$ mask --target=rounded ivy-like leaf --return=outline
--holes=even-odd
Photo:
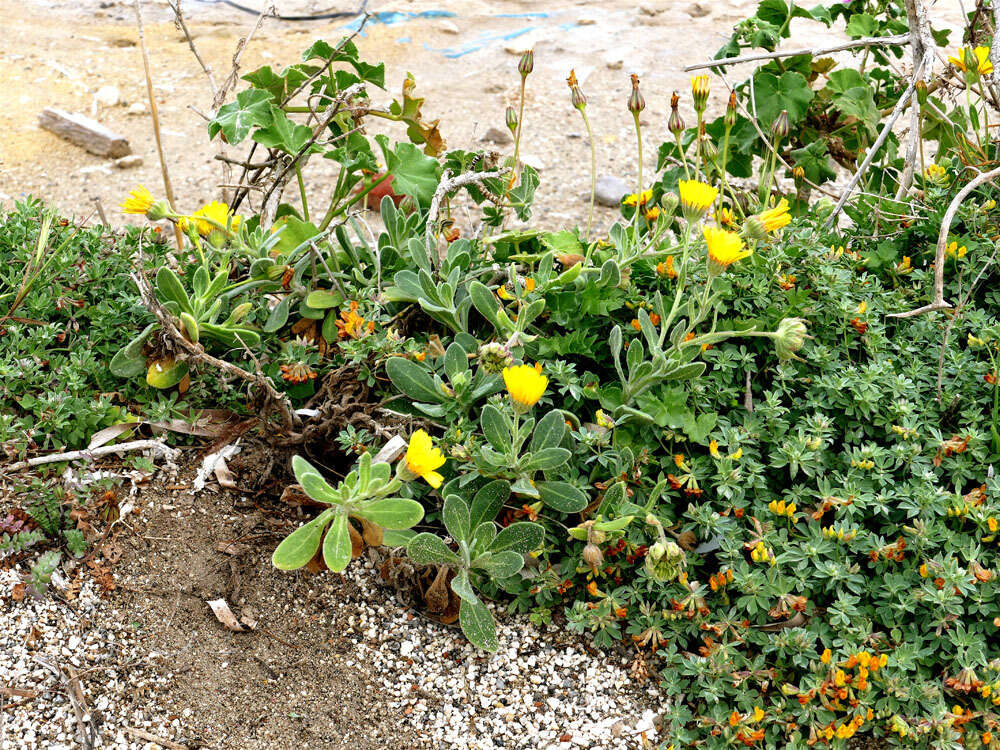
[[[365,519],[385,529],[396,530],[408,529],[420,522],[424,514],[424,508],[420,503],[412,499],[396,498],[386,498],[373,501],[352,511],[352,514]]]
[[[272,556],[272,565],[281,570],[293,570],[303,567],[312,559],[320,545],[324,529],[329,521],[333,511],[325,511],[313,520],[301,526],[286,537],[275,550]]]
[[[460,624],[465,635],[474,645],[488,652],[496,652],[499,647],[495,622],[487,606],[477,599],[474,603],[465,600],[461,600],[459,616]]]
[[[329,569],[334,572],[342,572],[350,564],[352,547],[348,527],[348,516],[340,511],[335,517],[327,532],[323,545],[323,555],[324,561]]]

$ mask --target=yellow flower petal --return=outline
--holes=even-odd
[[[509,394],[516,408],[521,411],[525,411],[537,403],[545,392],[549,380],[547,376],[543,375],[537,366],[523,364],[504,368],[502,375]]]

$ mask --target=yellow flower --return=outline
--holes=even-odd
[[[537,403],[545,392],[549,379],[540,372],[540,365],[534,366],[523,364],[504,368],[502,373],[505,384],[516,409],[520,411],[525,411]]]
[[[198,233],[203,236],[207,236],[214,231],[226,228],[231,216],[231,230],[235,232],[239,228],[242,218],[230,211],[228,204],[215,201],[212,202],[195,211],[191,218],[194,220]],[[187,222],[182,219],[182,228],[186,229]]]
[[[710,441],[709,450],[712,457],[717,459],[720,458],[720,454],[717,441],[713,439]]]
[[[682,180],[678,183],[681,206],[685,217],[690,221],[700,219],[718,197],[718,189],[712,186],[696,180]]]
[[[783,198],[775,207],[762,212],[756,217],[767,232],[773,232],[789,224],[791,220],[789,209],[789,205],[787,199]]]
[[[969,66],[974,64],[975,68],[973,72],[983,75],[988,75],[992,73],[994,69],[993,65],[989,58],[990,51],[988,47],[982,46],[978,46],[972,50],[972,55],[969,54],[969,50],[966,48],[961,49],[956,56],[949,57],[947,61],[963,72],[969,72]]]
[[[965,245],[959,246],[957,241],[952,241],[946,248],[945,253],[947,257],[954,257],[958,259],[964,258],[967,253],[967,249]]]
[[[443,476],[435,470],[445,463],[446,459],[440,449],[434,447],[431,437],[425,430],[419,429],[412,434],[404,461],[406,470],[415,477],[420,477],[426,480],[429,485],[436,489],[442,485]]]
[[[858,304],[857,309],[857,313],[862,316],[867,310],[867,305],[866,301],[863,301]]]
[[[733,224],[735,219],[732,209],[728,207],[721,207],[715,214],[716,223],[720,226],[729,226]]]
[[[154,197],[146,187],[140,185],[131,191],[126,199],[120,206],[123,213],[128,214],[145,215],[155,203]]]
[[[660,208],[655,206],[654,206],[647,209],[644,214],[645,218],[648,222],[652,222],[656,220],[660,214]]]
[[[710,77],[706,75],[692,77],[691,82],[695,110],[700,113],[704,111],[710,91]]]
[[[765,713],[759,706],[755,706],[753,710],[753,721],[758,723],[765,717]]]
[[[729,458],[733,460],[738,460],[742,458],[743,454],[742,448],[740,446],[734,453],[730,454]]]
[[[924,171],[925,178],[929,181],[938,184],[943,184],[947,177],[947,172],[945,168],[938,164],[930,164]]]
[[[639,194],[631,194],[626,196],[623,201],[623,204],[627,206],[645,205],[652,199],[652,189],[648,189]]]
[[[991,533],[996,533],[998,529],[998,520],[994,517],[989,517],[987,520],[987,524],[989,529]]]
[[[706,226],[703,231],[708,250],[709,268],[717,273],[741,259],[752,255],[752,251],[744,250],[743,240],[736,234],[727,230]]]

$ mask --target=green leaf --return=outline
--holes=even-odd
[[[458,342],[453,342],[446,350],[444,365],[445,372],[453,383],[455,377],[469,370],[468,359],[465,349]]]
[[[397,193],[411,196],[421,208],[428,208],[438,184],[440,164],[437,160],[422,153],[417,147],[410,143],[397,143],[394,149],[390,151],[388,138],[381,134],[374,137],[382,152],[387,169],[393,176],[392,188]]]
[[[458,564],[460,560],[459,556],[446,545],[443,540],[431,533],[426,532],[415,535],[407,545],[407,554],[414,563],[421,564]]]
[[[571,455],[570,451],[564,448],[558,447],[548,447],[536,452],[532,452],[529,464],[530,470],[540,470],[544,471],[553,469],[563,465],[568,461]]]
[[[295,455],[292,460],[293,472],[297,481],[311,499],[327,504],[341,503],[341,497],[326,481],[323,477],[310,463],[300,456]]]
[[[836,173],[830,162],[828,155],[826,143],[822,140],[816,140],[802,148],[794,150],[791,153],[795,165],[804,168],[806,178],[814,183],[819,184],[836,178]]]
[[[793,125],[801,121],[814,95],[805,77],[797,72],[786,72],[779,77],[769,72],[759,72],[753,77],[754,93],[756,100],[758,117],[762,127],[767,130],[783,110],[787,110],[790,123]]]
[[[545,532],[544,527],[537,523],[529,522],[515,522],[502,529],[490,546],[489,551],[494,554],[510,550],[522,554],[527,554],[539,548],[542,544]]]
[[[261,127],[269,125],[272,119],[272,94],[265,90],[251,88],[237,94],[236,101],[223,105],[208,125],[209,137],[213,138],[221,132],[226,142],[234,146],[244,140],[253,127]]]
[[[303,567],[312,559],[320,545],[324,529],[334,511],[330,510],[322,513],[311,521],[301,526],[286,537],[275,550],[272,556],[272,564],[277,568],[283,570],[293,570]]]
[[[324,561],[329,569],[334,572],[343,572],[351,561],[352,549],[348,526],[349,521],[346,513],[337,513],[326,534],[323,544],[323,555]]]
[[[325,290],[316,290],[309,293],[306,299],[306,303],[309,307],[317,309],[328,309],[338,307],[344,303],[343,295],[338,292],[334,292]]]
[[[615,483],[606,490],[601,504],[598,513],[605,516],[615,512],[625,501],[627,497],[626,484],[620,481]]]
[[[535,428],[529,448],[532,453],[548,448],[561,446],[567,431],[564,414],[558,410],[553,410],[541,418]]]
[[[488,652],[496,652],[499,647],[495,622],[487,606],[477,599],[474,604],[462,599],[459,616],[460,624],[464,633],[471,643]]]
[[[190,314],[194,312],[188,295],[179,277],[173,270],[166,266],[161,266],[156,275],[155,281],[158,294],[163,302],[171,301],[177,304],[180,310]]]
[[[487,321],[497,326],[498,317],[496,316],[500,309],[500,305],[494,294],[483,283],[476,281],[471,281],[468,287],[471,300],[473,305]]]
[[[123,378],[136,378],[146,370],[146,360],[143,354],[143,348],[156,324],[148,324],[144,330],[115,354],[109,365],[110,373]]]
[[[458,495],[450,495],[445,498],[442,513],[442,519],[445,527],[449,534],[455,541],[468,543],[471,537],[470,512],[468,504]]]
[[[391,357],[386,362],[386,372],[392,382],[398,390],[415,401],[435,403],[441,403],[445,401],[445,396],[436,386],[430,375],[418,364],[404,357]]]
[[[394,497],[376,500],[355,509],[351,514],[364,518],[385,529],[392,530],[399,530],[408,529],[416,525],[423,518],[424,512],[423,506],[416,500]]]
[[[481,411],[480,424],[484,434],[491,446],[500,453],[507,453],[511,447],[511,438],[509,422],[496,406],[487,403]]]
[[[478,598],[472,586],[469,576],[469,571],[465,568],[461,568],[452,580],[451,587],[458,597],[464,601],[476,602]]]
[[[494,579],[502,579],[507,578],[519,572],[524,567],[524,559],[522,555],[516,552],[508,550],[490,555],[481,567]]]
[[[542,501],[550,507],[561,512],[568,513],[578,512],[587,506],[587,496],[581,491],[569,483],[560,481],[536,482],[536,488]]]
[[[323,149],[315,143],[306,148],[313,136],[312,129],[304,125],[293,123],[282,110],[274,107],[270,124],[257,130],[253,135],[253,140],[268,148],[280,150],[291,155],[310,152],[315,153]]]
[[[498,479],[487,484],[476,493],[471,504],[470,515],[470,527],[476,529],[485,522],[492,521],[497,515],[510,494],[510,484],[506,480]]]
[[[291,296],[284,296],[280,301],[270,312],[263,326],[263,331],[267,333],[274,333],[284,326],[288,321]]]

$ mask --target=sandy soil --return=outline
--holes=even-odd
[[[634,134],[625,108],[631,71],[640,74],[648,107],[643,116],[648,144],[657,144],[664,136],[669,93],[689,86],[681,64],[709,58],[756,3],[751,0],[689,2],[674,0],[636,4],[622,0],[538,3],[531,0],[414,0],[389,3],[370,2],[370,8],[418,14],[439,11],[455,14],[448,17],[417,17],[407,22],[371,24],[357,44],[368,59],[386,61],[388,93],[375,93],[387,102],[410,70],[415,75],[428,117],[442,117],[442,129],[450,147],[481,148],[480,138],[490,126],[503,127],[504,108],[517,97],[517,51],[534,46],[537,66],[530,80],[523,151],[527,161],[543,167],[538,214],[555,222],[579,220],[589,184],[587,144],[579,117],[569,104],[565,78],[574,67],[586,94],[599,148],[600,172],[635,180]],[[7,135],[0,147],[0,206],[31,193],[74,215],[89,214],[99,200],[112,223],[120,221],[115,208],[129,188],[140,182],[156,190],[161,184],[149,114],[129,114],[131,105],[144,102],[146,94],[131,2],[24,2],[0,0],[0,38],[0,127]],[[211,95],[206,78],[163,4],[146,3],[146,31],[164,133],[164,146],[179,205],[190,209],[219,196],[220,164],[212,160],[219,147],[208,142],[200,112],[210,111]],[[37,114],[48,105],[85,113],[127,136],[144,165],[125,172],[37,127]],[[248,32],[254,17],[226,6],[189,2],[184,4],[197,47],[218,81],[226,76],[237,39]],[[315,22],[267,21],[243,57],[243,73],[265,64],[280,66],[291,62],[316,38],[336,39],[345,33],[345,19]],[[119,88],[122,104],[108,107],[97,104],[96,91],[107,84]],[[282,13],[309,10],[308,2],[277,2]],[[650,174],[655,164],[655,148],[647,148],[645,171]],[[803,24],[811,38],[828,33]],[[723,107],[724,93],[716,94],[716,104]]]

